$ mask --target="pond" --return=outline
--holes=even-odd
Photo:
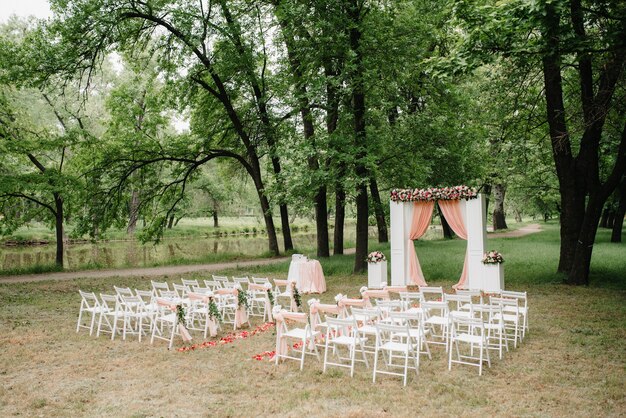
[[[144,267],[172,263],[196,262],[200,261],[215,262],[235,258],[232,256],[255,257],[268,252],[267,236],[263,235],[247,235],[238,237],[218,238],[174,238],[164,240],[158,244],[142,244],[134,240],[91,243],[69,244],[65,246],[64,269],[76,270],[94,268]],[[37,266],[53,265],[55,260],[55,244],[48,245],[8,247],[0,245],[0,267],[1,271],[27,269]],[[309,249],[313,254],[316,243],[316,234],[293,234],[294,247],[302,249]],[[423,239],[438,239],[441,233],[436,227],[431,227]],[[345,243],[354,242],[355,235],[354,228],[345,230]],[[370,226],[369,237],[376,238],[376,229]],[[282,237],[279,235],[279,246],[283,252]],[[329,238],[332,244],[332,232]]]

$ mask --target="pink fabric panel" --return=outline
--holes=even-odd
[[[458,236],[463,240],[467,240],[467,233],[465,224],[462,216],[460,204],[461,202],[458,200],[451,200],[449,201],[440,201],[438,202],[441,209],[445,218],[454,232]]]
[[[299,283],[299,291],[302,293],[324,293],[326,290],[326,286],[325,279],[321,265],[318,260],[310,260],[307,262],[301,262],[299,266],[299,274],[300,278]]]
[[[413,249],[409,256],[409,279],[411,283],[420,286],[427,286],[412,240],[416,240],[423,236],[427,229],[430,223],[435,202],[429,201],[427,202],[414,202],[414,208],[408,246]]]
[[[248,321],[248,318],[247,313],[245,307],[238,307],[235,313],[235,327],[239,329],[242,325]]]
[[[445,218],[450,226],[457,236],[458,236],[462,239],[467,240],[467,230],[461,212],[460,201],[456,200],[451,201],[439,201],[439,205]],[[464,288],[468,275],[468,259],[467,248],[466,251],[462,273],[458,283],[452,287],[454,288]]]
[[[361,299],[343,298],[339,303],[340,306],[350,306],[363,307],[367,307],[367,302],[365,299]]]
[[[209,334],[211,337],[215,337],[217,334],[217,325],[215,321],[210,318],[208,320],[208,328]]]

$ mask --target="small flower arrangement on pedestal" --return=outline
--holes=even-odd
[[[382,252],[378,251],[372,251],[367,257],[366,261],[369,263],[378,263],[383,261],[387,261],[385,256]]]
[[[504,260],[501,253],[497,252],[499,251],[492,250],[484,254],[482,261],[483,264],[500,264],[504,262]]]

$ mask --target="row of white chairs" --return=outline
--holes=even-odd
[[[349,311],[346,305],[339,312],[335,309],[322,320],[319,312],[315,312],[305,327],[290,329],[286,322],[281,323],[281,338],[296,340],[296,345],[300,350],[299,355],[276,355],[276,364],[281,357],[299,360],[303,369],[305,355],[310,354],[319,357],[320,336],[324,335],[324,373],[328,366],[348,367],[352,377],[356,361],[370,365],[366,355],[373,355],[373,381],[380,374],[401,375],[406,386],[408,369],[414,369],[417,375],[421,355],[426,355],[431,359],[430,344],[442,344],[448,355],[448,368],[457,363],[477,366],[479,375],[483,374],[483,364],[491,365],[490,351],[497,351],[500,358],[509,350],[509,341],[515,346],[523,339],[528,322],[528,308],[526,292],[503,292],[491,295],[485,304],[482,292],[458,290],[454,295],[445,294],[442,288],[423,288],[418,292],[401,292],[399,300],[377,299],[373,308],[351,306]],[[291,351],[298,350],[291,344],[287,344]],[[341,347],[347,352],[342,356]]]

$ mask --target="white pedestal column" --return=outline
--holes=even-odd
[[[383,285],[387,285],[387,261],[382,261],[377,263],[368,263],[368,289],[382,289]]]
[[[391,249],[391,285],[396,286],[405,286],[408,275],[408,250],[407,243],[409,238],[411,221],[413,206],[413,202],[396,202],[390,201],[390,219],[391,241],[390,245]]]
[[[504,272],[503,263],[497,264],[483,264],[484,277],[482,285],[482,289],[486,292],[499,291],[504,290]]]
[[[486,221],[485,200],[484,195],[479,194],[477,198],[461,202],[465,205],[464,217],[468,237],[467,241],[468,261],[468,280],[466,286],[469,289],[483,289],[484,271],[484,267],[482,259],[485,252],[486,240]]]

